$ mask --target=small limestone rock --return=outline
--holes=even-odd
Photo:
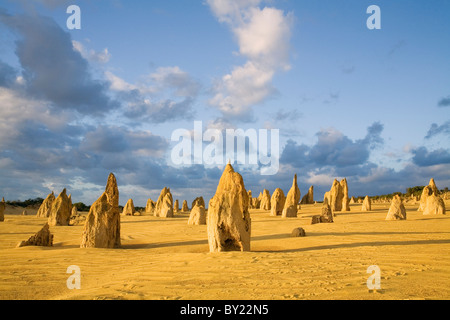
[[[301,204],[314,204],[314,188],[315,187],[311,186],[308,191],[307,193],[302,199],[300,203]]]
[[[333,213],[331,207],[328,203],[328,199],[325,199],[323,204],[322,209],[321,215],[316,215],[312,217],[312,219],[311,224],[326,223],[332,223],[334,222]]]
[[[264,189],[263,192],[260,205],[260,209],[265,210],[271,210],[271,200],[269,191],[266,189]]]
[[[296,228],[292,231],[291,236],[292,237],[305,237],[306,235],[305,230],[303,228],[299,227],[300,228]]]
[[[321,213],[321,222],[326,223],[330,223],[334,222],[333,217],[333,215],[331,207],[327,202],[324,202]]]
[[[71,217],[79,215],[78,214],[78,212],[77,207],[73,206],[72,209],[71,213]]]
[[[204,206],[200,205],[195,205],[192,209],[190,213],[190,216],[188,220],[188,225],[205,225],[207,224],[206,213]]]
[[[5,200],[3,197],[2,200],[0,203],[0,222],[3,222],[4,220],[4,213],[6,206]]]
[[[423,212],[424,215],[445,215],[446,213],[445,203],[441,197],[437,195],[433,192],[429,197],[428,195],[426,204],[425,209]]]
[[[388,213],[386,217],[386,220],[406,220],[406,210],[403,203],[401,198],[399,195],[395,195],[391,203]]]
[[[145,213],[145,214],[150,215],[154,215],[154,212],[156,207],[156,203],[150,199],[148,199],[146,204]]]
[[[179,199],[175,200],[174,204],[174,208],[173,209],[174,213],[178,213],[179,211],[179,200],[177,200]]]
[[[371,201],[369,197],[367,196],[366,196],[363,202],[362,206],[361,211],[369,211],[373,210],[371,208]]]
[[[435,182],[433,178],[431,178],[429,183],[428,186],[425,186],[422,192],[420,199],[418,211],[423,211],[424,214],[432,214],[431,212],[435,210],[440,210],[436,208],[438,207],[437,206],[443,207],[436,202],[439,197],[439,192],[436,186]],[[433,207],[429,209],[427,209],[428,199],[429,197],[434,196],[430,202],[430,203]],[[444,213],[445,211],[445,204],[444,206]]]
[[[131,199],[129,199],[126,204],[124,208],[123,209],[122,215],[134,216],[136,212],[133,200]]]
[[[429,186],[425,186],[423,190],[421,195],[420,200],[418,211],[424,211],[426,207],[427,199],[433,192],[431,187]]]
[[[280,215],[281,216],[284,208],[286,199],[283,191],[279,188],[277,188],[274,192],[271,199],[271,211],[270,215],[272,216],[276,216]]]
[[[158,217],[169,218],[173,217],[173,200],[172,195],[169,188],[165,187],[161,192],[156,204],[155,212],[155,216]]]
[[[74,215],[72,215],[69,224],[71,226],[84,225],[86,221],[86,216],[78,214]]]
[[[187,202],[187,200],[184,200],[182,206],[182,212],[188,212],[189,210]]]
[[[319,215],[314,215],[313,217],[312,215],[311,223],[312,225],[321,223],[321,216]]]
[[[46,223],[41,230],[34,235],[30,237],[27,241],[22,241],[16,246],[18,247],[31,246],[53,246],[53,236],[50,232],[48,223]]]

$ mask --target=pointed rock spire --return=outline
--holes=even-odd
[[[300,200],[300,195],[301,197],[300,191],[298,187],[297,180],[297,174],[295,174],[292,186],[287,195],[285,205],[282,213],[282,217],[285,218],[293,217],[297,217],[298,206],[297,208],[297,206]]]
[[[82,235],[81,248],[118,248],[121,246],[120,235],[120,212],[118,204],[119,204],[119,192],[115,176],[111,173],[108,178],[107,184],[104,192],[100,197],[91,207],[84,226],[84,230]]]
[[[65,187],[64,189],[54,201],[53,200],[50,214],[48,218],[48,222],[50,226],[68,226],[70,221],[71,212],[71,208],[69,196],[68,198]]]
[[[207,224],[208,240],[210,252],[233,251],[250,251],[251,220],[248,208],[248,194],[245,188],[242,177],[239,173],[235,172],[230,163],[225,168],[220,180],[215,194],[209,203]]]

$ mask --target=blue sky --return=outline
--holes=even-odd
[[[0,176],[0,195],[8,200],[44,197],[53,190],[58,194],[65,186],[76,202],[93,203],[100,195],[110,171],[118,178],[121,204],[132,198],[137,206],[144,206],[147,198],[156,199],[164,186],[170,187],[176,199],[192,201],[197,195],[212,198],[223,168],[200,165],[177,167],[171,163],[171,133],[178,128],[193,130],[194,121],[202,121],[205,129],[280,129],[280,169],[275,176],[262,176],[258,167],[236,165],[235,169],[243,175],[246,188],[257,194],[265,187],[272,193],[279,186],[287,193],[296,172],[302,195],[314,184],[316,200],[321,200],[335,178],[348,178],[350,195],[360,196],[403,191],[408,187],[427,184],[432,176],[440,189],[450,185],[450,26],[448,1],[334,1],[263,0],[139,1],[68,1],[60,0],[0,1]],[[73,3],[81,8],[81,30],[68,30],[66,8]],[[366,25],[369,5],[378,5],[381,10],[381,30],[369,30]]]

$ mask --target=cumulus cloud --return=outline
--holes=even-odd
[[[220,110],[225,117],[237,120],[252,121],[252,106],[262,102],[277,92],[272,82],[274,76],[279,70],[286,71],[290,69],[289,59],[290,41],[293,17],[291,13],[286,14],[281,10],[275,8],[265,7],[261,9],[259,5],[261,1],[251,0],[241,1],[219,0],[208,0],[207,3],[220,22],[228,24],[239,45],[239,54],[248,60],[244,65],[234,67],[230,73],[224,76],[215,83],[213,89],[214,94],[209,103]]]
[[[11,30],[15,31],[19,36],[16,41],[16,53],[23,71],[22,76],[27,90],[27,94],[38,99],[45,99],[51,102],[55,108],[76,110],[81,114],[100,115],[112,109],[117,108],[118,104],[109,98],[107,92],[108,86],[106,82],[94,79],[90,73],[88,62],[82,56],[79,51],[75,50],[69,33],[65,32],[53,19],[37,15],[19,15],[11,16],[4,14],[0,14],[0,22],[6,25]]]
[[[5,148],[7,144],[16,143],[15,138],[20,136],[23,123],[27,122],[29,124],[40,124],[52,129],[53,130],[60,130],[65,127],[69,119],[69,115],[67,113],[61,112],[56,113],[49,109],[47,101],[31,99],[23,96],[20,91],[6,88],[0,88],[0,103],[2,112],[2,116],[0,118],[0,146]]]
[[[207,0],[207,2],[213,12],[219,20],[221,22],[234,23],[235,20],[242,19],[242,11],[250,7],[254,7],[258,6],[261,2],[261,0],[244,0],[240,1],[220,0]]]
[[[422,146],[411,151],[413,155],[413,163],[419,166],[424,167],[436,165],[441,164],[450,164],[450,150],[441,148],[436,150],[430,151],[425,147]]]
[[[383,142],[383,141],[380,135],[383,129],[383,125],[379,123],[375,123],[368,128],[368,133],[364,139],[353,141],[340,132],[332,128],[326,130],[322,130],[316,134],[318,138],[318,142],[313,146],[309,152],[309,158],[315,163],[319,165],[333,165],[338,167],[342,167],[354,165],[360,165],[364,163],[368,160],[370,154],[370,150]]]
[[[80,151],[109,154],[112,153],[122,153],[131,156],[140,156],[161,157],[166,150],[168,142],[162,137],[155,135],[148,131],[132,131],[124,127],[108,126],[103,125],[98,127],[94,130],[86,133],[80,145]]]
[[[73,40],[72,39],[72,43],[75,50],[79,52],[82,56],[84,58],[89,61],[91,61],[99,63],[106,63],[110,60],[111,56],[107,48],[106,48],[99,52],[94,51],[96,50],[90,49],[91,50],[86,49],[84,45],[80,42]]]
[[[424,167],[411,163],[406,165],[403,169],[397,171],[393,169],[380,166],[375,167],[366,175],[354,178],[356,179],[350,178],[350,182],[349,186],[353,187],[351,194],[362,196],[367,195],[379,195],[397,192],[406,192],[406,189],[410,187],[426,185],[431,177],[434,177],[438,188],[443,188],[450,184],[450,164],[443,164]]]
[[[140,119],[147,122],[158,123],[162,123],[173,120],[182,119],[189,119],[193,117],[193,107],[201,88],[199,82],[194,79],[186,72],[176,66],[174,67],[160,67],[155,72],[145,76],[141,82],[137,84],[131,84],[110,72],[106,72],[106,76],[110,82],[110,88],[117,92],[117,97],[125,106],[124,115],[131,119]]]
[[[110,87],[111,90],[121,92],[127,92],[137,90],[139,90],[138,86],[129,83],[123,79],[109,71],[106,71],[105,74],[106,79],[109,81]]]
[[[274,117],[275,121],[295,121],[299,119],[304,115],[301,113],[296,109],[291,110],[287,110],[279,109]]]
[[[304,168],[310,164],[309,153],[312,148],[304,144],[299,145],[293,140],[289,139],[286,144],[281,155],[280,162],[286,164],[290,164],[294,166],[300,168]]]
[[[450,105],[450,96],[443,98],[438,102],[438,106],[441,107],[449,107]]]
[[[441,134],[448,135],[450,135],[450,121],[447,121],[441,125],[439,125],[435,123],[432,124],[425,137],[425,139],[431,139],[431,138]]]
[[[194,100],[188,97],[181,101],[177,102],[171,99],[157,100],[155,101],[151,99],[141,99],[138,95],[134,101],[129,100],[127,109],[124,113],[125,116],[131,119],[140,119],[148,122],[161,124],[162,123],[175,120],[186,119],[193,119],[193,112],[192,105]]]
[[[34,183],[34,186],[25,186],[24,189],[39,188],[45,179],[51,177],[56,180],[67,171],[77,168],[77,163],[73,161],[72,155],[89,126],[71,123],[72,118],[69,112],[51,109],[46,101],[32,99],[22,96],[20,91],[0,87],[0,104],[2,108],[2,117],[0,117],[0,158],[3,159],[0,176],[4,177],[3,174],[14,175],[14,179],[23,183]],[[33,177],[34,181],[28,181]]]
[[[152,91],[162,92],[170,88],[176,96],[181,97],[194,97],[198,95],[200,88],[200,84],[196,81],[186,72],[182,70],[177,66],[172,67],[160,67],[153,73],[148,76],[151,82],[157,89]]]

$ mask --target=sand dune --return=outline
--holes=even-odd
[[[167,219],[150,216],[121,216],[122,249],[79,249],[83,226],[50,227],[54,237],[54,247],[31,247],[15,248],[18,242],[25,240],[39,230],[45,222],[46,218],[36,218],[30,210],[27,216],[5,212],[5,222],[0,223],[0,299],[206,299],[267,300],[320,299],[450,299],[450,216],[425,216],[417,210],[418,205],[407,205],[407,221],[384,221],[390,204],[373,204],[371,212],[361,212],[361,204],[351,205],[351,212],[337,213],[334,223],[310,225],[311,215],[320,214],[321,204],[302,206],[297,218],[286,219],[270,216],[270,211],[250,210],[252,221],[251,252],[237,252],[209,253],[206,225],[195,226],[187,224],[189,213],[176,214],[175,218]],[[369,275],[365,272],[370,265],[378,265],[381,270],[381,291],[370,293],[366,284]],[[81,290],[69,290],[66,285],[67,269],[71,265],[78,265],[81,271]],[[306,238],[291,238],[290,234],[295,227],[305,228]]]

